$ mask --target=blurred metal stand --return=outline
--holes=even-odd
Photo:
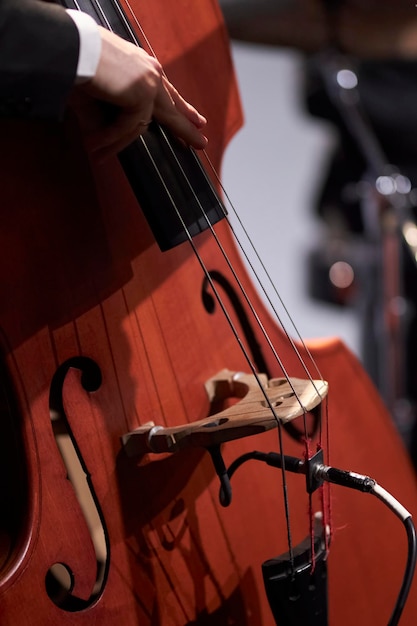
[[[366,165],[365,175],[357,185],[357,195],[362,211],[363,230],[362,237],[368,252],[359,259],[359,292],[356,299],[361,316],[363,336],[363,360],[365,366],[377,385],[404,439],[408,441],[414,420],[414,409],[410,399],[409,378],[407,350],[415,348],[408,345],[409,327],[415,311],[405,292],[405,265],[411,260],[416,270],[417,230],[415,219],[415,207],[416,193],[409,178],[388,161],[362,106],[359,90],[359,79],[353,64],[342,55],[335,52],[321,54],[316,60],[316,66],[321,73],[327,94],[340,115],[346,128],[361,154]]]
[[[413,340],[417,340],[417,271],[416,267],[417,229],[415,222],[416,193],[408,175],[390,163],[362,101],[359,75],[355,69],[355,61],[363,58],[414,61],[417,57],[417,14],[415,6],[404,0],[394,3],[384,0],[362,3],[334,0],[220,0],[231,38],[254,43],[294,48],[306,54],[306,61],[320,76],[327,97],[339,116],[347,134],[364,164],[364,175],[350,188],[360,208],[361,232],[355,233],[328,228],[328,247],[319,244],[315,261],[312,290],[316,297],[321,293],[322,299],[344,305],[353,303],[357,308],[363,336],[362,360],[381,393],[407,445],[416,448],[412,440],[416,422],[415,404],[417,397],[417,352]],[[330,271],[340,274],[329,279]],[[392,134],[397,130],[393,123]],[[414,165],[417,174],[417,157]],[[341,45],[345,53],[338,51]]]

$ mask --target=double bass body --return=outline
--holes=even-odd
[[[161,254],[117,159],[98,165],[87,160],[73,119],[64,126],[18,122],[2,127],[1,285],[0,320],[2,335],[2,474],[10,505],[1,522],[0,616],[2,626],[29,624],[33,626],[122,623],[127,626],[212,624],[271,625],[273,621],[263,590],[261,563],[287,549],[280,477],[270,467],[243,467],[234,480],[233,505],[223,510],[218,503],[218,484],[209,455],[199,448],[170,455],[128,458],[121,446],[121,436],[147,422],[171,425],[202,419],[213,411],[203,384],[221,369],[247,370],[247,365],[219,307],[211,305],[209,289],[191,247],[186,243]],[[333,536],[329,566],[330,625],[386,624],[394,604],[406,560],[406,543],[400,523],[376,500],[335,488],[333,495]],[[220,13],[215,2],[191,3],[181,0],[168,17],[169,3],[132,3],[138,18],[172,81],[210,120],[210,156],[218,169],[224,148],[240,123],[239,103]],[[328,385],[333,463],[372,475],[413,512],[417,493],[411,468],[381,402],[355,360],[336,339],[310,346]],[[98,555],[93,534],[70,480],[57,443],[57,416],[72,442],[97,517],[103,549]],[[240,329],[250,316],[246,304],[234,305],[234,280],[208,231],[195,237],[199,253],[228,302],[233,320]],[[225,222],[214,227],[241,277],[291,375],[304,375],[281,330],[270,319],[246,275]],[[309,532],[302,480],[295,476],[289,478],[291,526],[296,543]],[[229,443],[224,449],[226,462],[251,449],[276,450],[276,431]],[[249,351],[255,345],[271,375],[281,375],[261,336],[250,324],[244,335]],[[402,622],[410,626],[417,611],[417,595],[413,589]],[[286,453],[302,455],[302,446],[285,434]],[[65,593],[53,575],[57,568],[69,579]]]

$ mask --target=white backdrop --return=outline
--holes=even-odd
[[[321,172],[334,139],[331,127],[312,118],[304,112],[299,92],[302,68],[302,57],[291,51],[251,44],[233,43],[232,47],[245,117],[245,125],[232,141],[226,152],[223,164],[222,178],[226,189],[279,291],[303,338],[338,335],[357,355],[359,350],[359,330],[355,312],[312,301],[307,295],[306,276],[306,257],[308,250],[320,240],[320,225],[313,212],[313,194],[319,183]]]

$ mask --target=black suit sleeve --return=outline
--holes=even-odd
[[[74,83],[78,59],[79,43],[78,29],[62,7],[37,0],[0,0],[0,117],[16,117],[59,118],[63,111],[67,95]]]

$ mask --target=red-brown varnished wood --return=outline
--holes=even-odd
[[[14,392],[13,427],[4,402],[0,405],[11,450],[22,454],[18,461],[11,452],[1,466],[8,493],[20,493],[12,502],[17,514],[1,516],[0,623],[4,626],[78,626],[182,626],[194,624],[235,624],[241,626],[271,626],[273,622],[264,594],[260,568],[263,561],[287,550],[280,474],[271,468],[247,463],[233,478],[233,503],[227,510],[218,505],[218,484],[208,453],[195,449],[139,459],[127,459],[119,438],[148,421],[170,426],[204,418],[210,409],[203,383],[225,367],[236,371],[249,369],[219,308],[208,314],[202,303],[203,275],[188,243],[161,254],[116,160],[90,167],[73,125],[2,123],[2,173],[0,227],[0,319],[4,360]],[[399,521],[375,498],[335,487],[332,491],[334,534],[329,557],[330,626],[379,626],[387,623],[399,588],[406,557],[405,534]],[[218,169],[228,140],[240,124],[239,103],[225,35],[217,5],[210,1],[132,2],[138,18],[172,81],[209,118],[210,154]],[[417,508],[417,491],[410,463],[382,403],[355,358],[336,340],[327,340],[310,346],[328,386],[332,465],[372,475],[414,513]],[[51,387],[58,368],[75,356],[91,360],[99,366],[103,380],[95,391],[84,390],[78,368],[70,368],[63,383],[63,406],[94,492],[108,538],[110,562],[104,588],[94,602],[71,613],[53,603],[45,591],[45,575],[53,563],[65,563],[74,574],[73,595],[88,601],[96,576],[96,558],[87,526],[57,448],[50,419]],[[292,377],[305,375],[280,328],[270,319],[244,270],[225,222],[215,227]],[[296,543],[308,533],[307,503],[302,476],[288,476],[292,535]],[[223,453],[228,463],[246,450],[277,450],[277,432],[273,431],[227,444]],[[209,233],[197,236],[196,244],[209,270],[215,270],[234,282]],[[414,626],[417,609],[417,590],[414,584],[401,624]],[[282,375],[258,332],[257,338],[272,376]],[[303,448],[284,435],[285,453],[303,455]],[[231,316],[240,329],[234,309]]]

